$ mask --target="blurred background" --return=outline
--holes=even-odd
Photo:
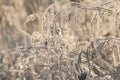
[[[52,4],[57,3],[59,7],[63,6],[65,3],[72,2],[77,2],[83,5],[92,6],[98,6],[110,0],[0,0],[0,49],[4,49],[13,48],[21,46],[25,46],[26,47],[31,46],[31,36],[34,31],[42,33],[41,19],[41,15],[43,15],[48,7]],[[84,41],[86,40],[89,41],[89,39],[86,39],[85,35],[86,35],[90,34],[89,30],[87,30],[90,24],[90,22],[93,17],[95,13],[90,11],[80,10],[78,13],[79,17],[78,17],[80,21],[77,22],[80,24],[69,22],[72,26],[68,28],[71,30],[68,34],[69,34],[68,38],[70,38],[70,35],[74,35],[71,37],[76,37],[77,35],[77,39]],[[109,26],[113,26],[117,25],[118,28],[118,26],[119,18],[116,19],[116,15],[118,16],[120,15],[116,13],[115,15],[107,14],[105,13],[102,17],[105,19],[104,23],[107,27],[104,28],[100,36],[107,36],[111,35],[114,36],[119,37],[119,29],[117,28],[112,28]],[[117,1],[113,3],[107,3],[105,4],[105,8],[109,8],[110,10],[114,9],[113,12],[119,11],[117,9],[119,9],[118,3]],[[98,35],[96,35],[96,27],[93,27],[94,30],[93,31],[92,35],[88,36],[97,36],[99,37],[99,33]],[[100,18],[101,16],[97,16],[96,20],[100,22]],[[94,24],[93,25],[98,27],[99,24],[96,24],[96,21],[92,23]],[[30,14],[35,14],[36,13],[40,16],[38,17],[34,17],[37,15],[32,15]],[[82,29],[83,30],[79,29],[82,25],[83,26]],[[72,11],[72,6],[71,9],[67,12]],[[28,22],[26,24],[26,18]],[[67,7],[66,5],[66,9],[68,9]],[[56,6],[55,9],[57,9]],[[87,28],[84,27],[88,26],[87,27]],[[75,26],[78,25],[80,26]],[[103,26],[105,25],[100,25]],[[116,7],[116,10],[115,9]],[[29,16],[30,15],[32,16]],[[49,23],[49,20],[48,21]]]

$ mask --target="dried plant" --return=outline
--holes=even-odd
[[[79,73],[87,72],[88,76],[87,77],[88,80],[100,79],[101,80],[105,79],[106,80],[110,80],[114,79],[115,80],[120,78],[120,74],[118,70],[117,71],[117,67],[118,67],[120,63],[119,63],[120,61],[119,59],[120,55],[119,57],[120,50],[119,52],[120,48],[120,39],[118,38],[109,37],[107,38],[102,38],[96,39],[94,42],[93,40],[89,46],[88,46],[86,51],[81,51],[81,52],[78,59],[78,64],[77,66],[79,70],[77,70],[81,72]]]
[[[120,21],[120,14],[119,5],[120,1],[118,0],[105,1],[75,0],[40,0],[42,1],[36,0],[35,1],[29,0],[14,1],[1,0],[0,3],[0,42],[1,42],[0,49],[0,80],[16,80],[14,79],[21,80],[118,80],[120,77],[120,55],[119,57],[120,49]]]

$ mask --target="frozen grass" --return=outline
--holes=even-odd
[[[75,2],[70,2],[69,0],[59,1],[54,2],[54,0],[45,0],[38,1],[40,0],[31,1],[27,4],[25,2],[30,0],[21,1],[16,2],[15,0],[7,2],[2,0],[0,7],[1,12],[0,13],[0,31],[1,29],[0,36],[0,43],[1,41],[0,50],[0,80],[58,80],[118,80],[120,77],[120,54],[119,56],[120,50],[120,20],[120,13],[119,8],[120,0],[112,0],[107,2],[103,2],[98,5],[99,1],[94,2],[92,1],[84,1],[79,3],[79,0]],[[24,20],[27,16],[26,21]],[[16,6],[19,5],[20,7]],[[73,1],[75,0],[70,0]]]

